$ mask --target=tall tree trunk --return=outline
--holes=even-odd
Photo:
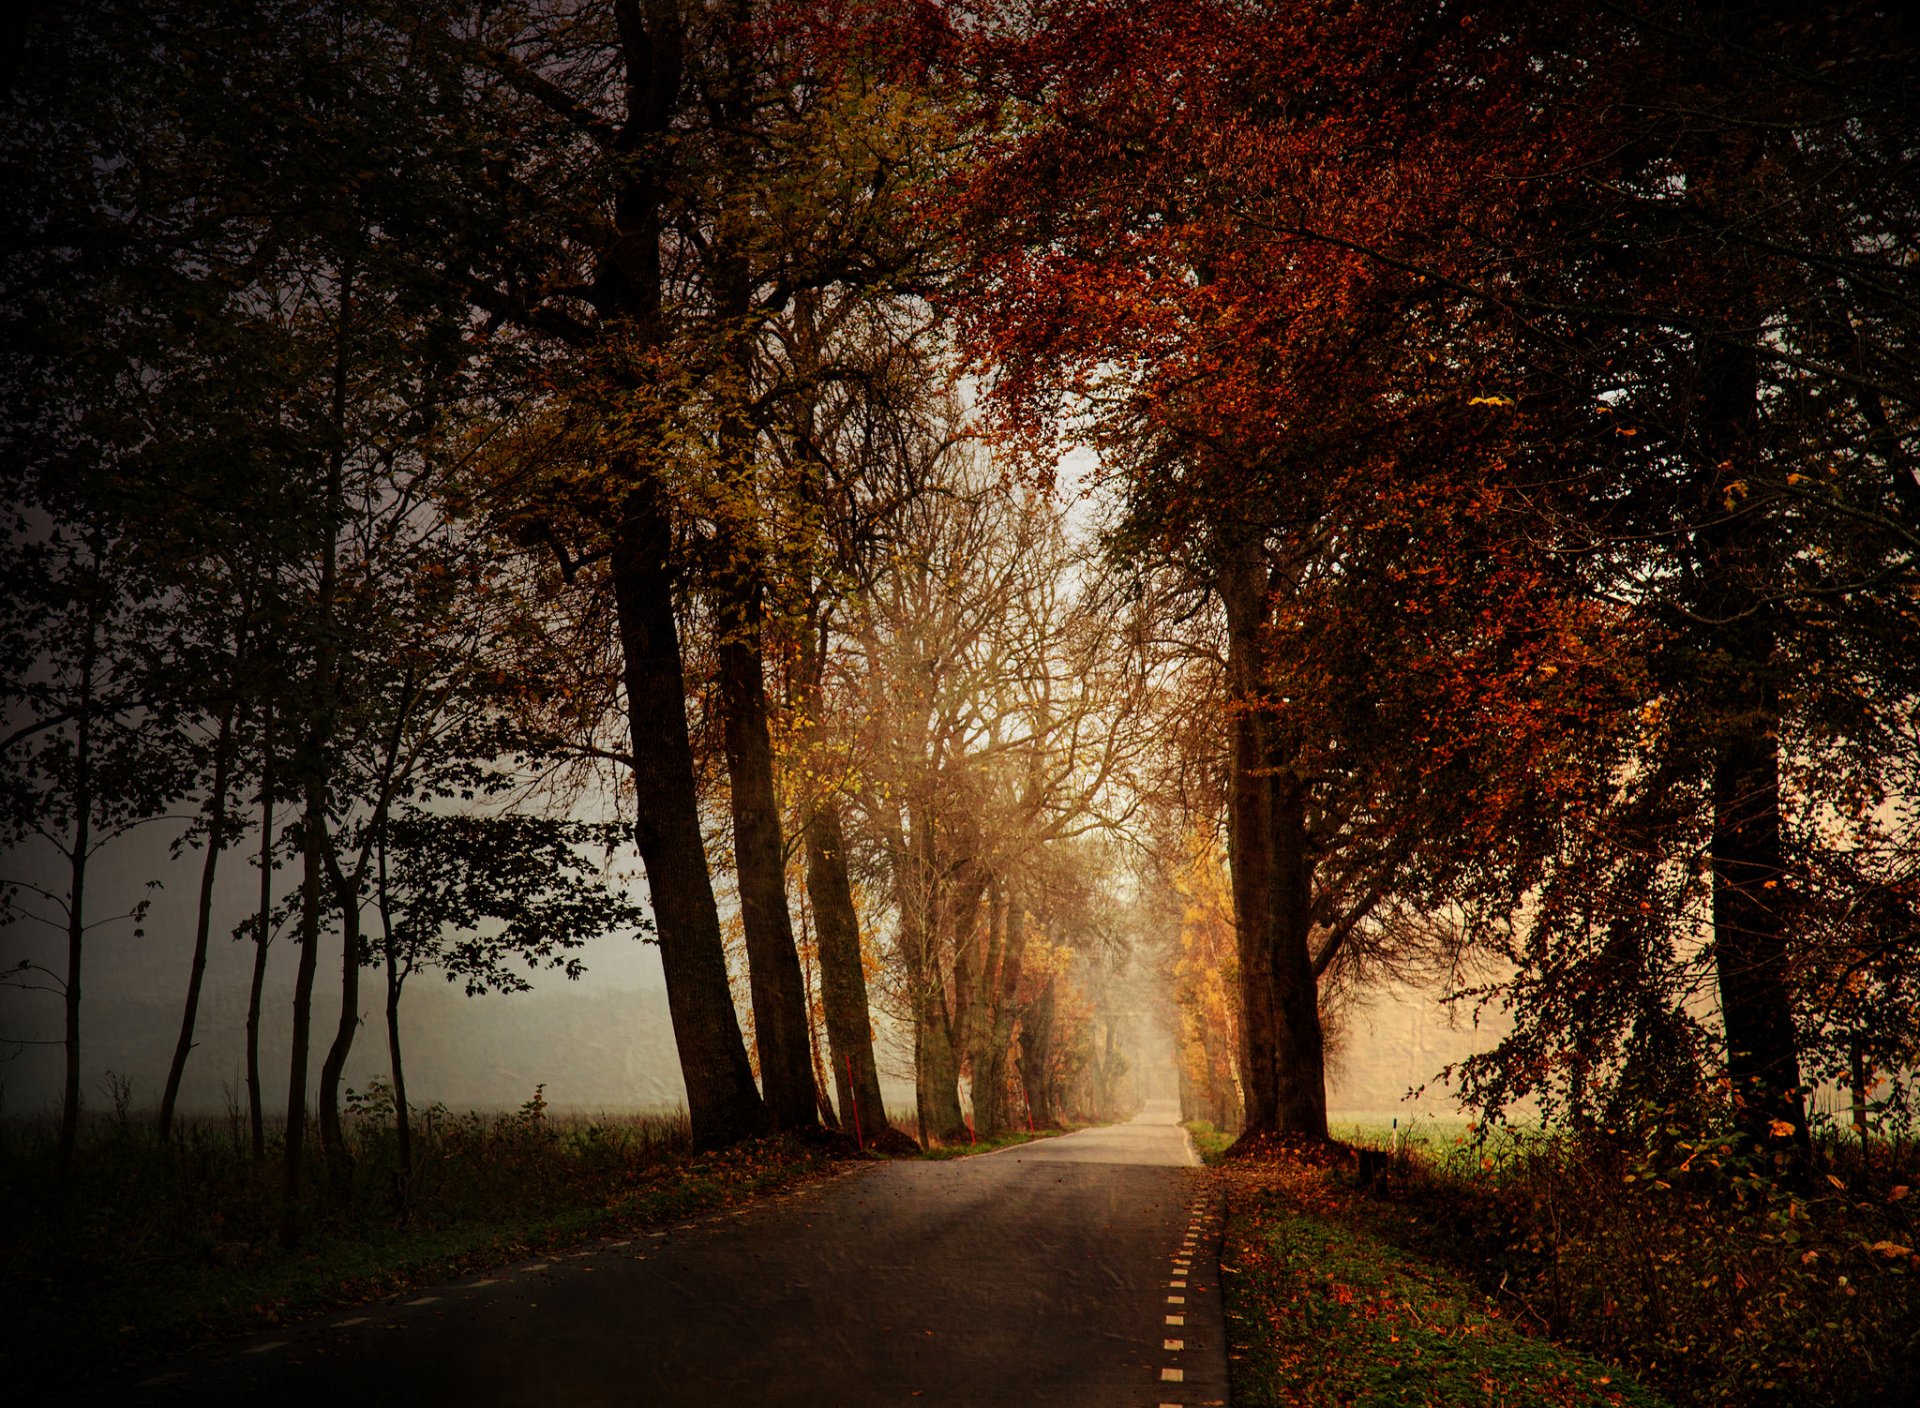
[[[1306,825],[1304,785],[1289,772],[1264,712],[1260,638],[1268,617],[1269,575],[1256,559],[1231,564],[1220,579],[1228,626],[1228,671],[1233,713],[1229,826],[1230,867],[1236,919],[1241,1001],[1242,1083],[1246,1101],[1242,1138],[1273,1134],[1315,1140],[1326,1139],[1324,1044],[1309,948],[1313,860]]]
[[[389,947],[386,963],[385,1019],[394,1106],[396,1144],[395,1197],[398,1209],[404,1217],[411,1212],[411,1182],[413,1171],[413,1157],[410,1113],[404,1071],[399,1011],[401,987],[395,975],[393,958]]]
[[[361,1022],[358,1001],[364,942],[358,887],[339,868],[332,856],[329,842],[328,865],[335,903],[340,912],[342,937],[341,1008],[336,1030],[321,1070],[318,1109],[321,1144],[337,1175],[342,1171],[347,1154],[340,1110],[340,1100],[345,1066]]]
[[[820,961],[822,1000],[843,1128],[857,1124],[863,1141],[872,1142],[891,1132],[884,1106],[873,1047],[869,1003],[858,921],[846,859],[842,821],[836,803],[824,802],[812,808],[804,828],[808,894],[814,916]]]
[[[1728,1048],[1728,1070],[1743,1124],[1762,1145],[1810,1151],[1791,1007],[1783,915],[1785,866],[1781,847],[1778,740],[1762,725],[1734,723],[1721,742],[1713,776],[1713,912],[1717,977]]]
[[[1228,832],[1230,878],[1235,913],[1242,1023],[1240,1061],[1246,1104],[1243,1135],[1267,1134],[1278,1128],[1278,1057],[1274,1044],[1276,1001],[1268,945],[1273,882],[1273,790],[1262,773],[1266,760],[1265,731],[1258,710],[1260,666],[1259,634],[1267,616],[1267,574],[1256,566],[1237,565],[1222,574],[1222,596],[1228,626],[1228,674],[1231,739]]]
[[[1016,888],[1009,893],[1004,924],[1004,942],[991,982],[991,1018],[983,1045],[985,1049],[984,1070],[976,1066],[975,1106],[976,1130],[982,1137],[1002,1133],[1014,1126],[1013,1113],[1008,1100],[1008,1070],[1016,1013],[1015,1001],[1022,970],[1027,937],[1026,913]],[[987,1093],[985,1100],[981,1098],[982,1087]]]
[[[671,524],[654,467],[646,427],[638,427],[632,448],[616,451],[611,468],[625,490],[610,504],[611,552],[609,563],[623,660],[637,802],[636,840],[646,871],[695,1145],[702,1148],[722,1147],[766,1132],[769,1116],[755,1083],[731,997],[720,927],[702,835],[686,709],[684,669],[674,611]],[[625,80],[625,116],[617,133],[613,234],[595,258],[593,300],[603,319],[643,351],[664,346],[662,207],[667,198],[664,134],[672,127],[684,86],[684,16],[675,0],[622,0],[613,10]]]
[[[85,930],[84,905],[88,847],[90,843],[90,797],[83,786],[80,795],[88,810],[81,810],[76,823],[75,848],[69,863],[70,893],[68,911],[66,969],[64,990],[63,1089],[58,1149],[58,1168],[63,1177],[70,1171],[75,1150],[81,1106],[81,987]],[[76,766],[82,766],[88,725],[83,721],[80,727],[81,742],[76,751]]]
[[[921,964],[919,978],[914,980],[912,1001],[915,1030],[916,1101],[923,1143],[958,1144],[968,1135],[965,1116],[958,1098],[959,1067],[951,1042],[950,1020],[937,966]]]
[[[283,1167],[281,1241],[289,1247],[297,1242],[300,1234],[299,1206],[304,1160],[307,1107],[307,1077],[311,1036],[311,1006],[318,956],[323,875],[321,854],[326,814],[324,782],[309,781],[302,825],[303,866],[299,956],[292,1005],[292,1038],[289,1073]]]
[[[753,385],[753,274],[749,251],[754,213],[746,202],[725,202],[711,239],[712,287],[718,316],[728,341],[725,358],[729,372],[715,439],[729,498],[716,516],[718,667],[735,857],[761,1086],[775,1128],[805,1128],[818,1123],[808,1054],[809,1024],[786,887],[786,854],[774,774],[764,662],[765,592],[755,462],[756,433],[744,403]],[[721,44],[722,67],[708,95],[715,111],[722,177],[746,178],[759,156],[752,148],[754,58],[741,43],[754,16],[752,0],[728,0]]]
[[[328,456],[324,493],[325,528],[315,605],[314,662],[307,688],[304,727],[297,767],[304,803],[302,842],[303,867],[299,957],[293,998],[292,1031],[283,1169],[281,1241],[291,1247],[300,1237],[299,1201],[304,1167],[312,993],[317,969],[330,779],[328,752],[333,736],[340,649],[337,614],[339,538],[343,527],[346,420],[353,270],[342,268],[331,406],[335,443]]]
[[[1115,1084],[1119,1076],[1117,1056],[1117,1036],[1114,1022],[1108,1021],[1105,1025],[1102,1058],[1098,1066],[1098,1079],[1095,1106],[1095,1117],[1104,1122],[1115,1117],[1118,1105]]]
[[[846,855],[842,809],[838,796],[817,796],[804,809],[802,827],[807,895],[813,914],[831,1070],[843,1133],[853,1133],[863,1146],[902,1149],[912,1142],[889,1123],[878,1076],[858,918]],[[821,745],[826,733],[825,674],[832,628],[825,583],[813,580],[796,670],[791,671],[792,706],[813,744]],[[796,408],[795,439],[804,495],[824,501],[827,479],[814,428],[815,400],[812,392],[803,394]],[[804,290],[797,293],[793,308],[794,345],[791,354],[806,376],[820,371],[814,295]]]
[[[76,1145],[81,1105],[81,1009],[83,954],[86,930],[85,911],[86,877],[91,848],[94,797],[92,763],[94,712],[94,674],[98,659],[102,584],[96,579],[88,607],[80,670],[73,768],[74,841],[69,856],[69,889],[67,911],[67,961],[64,990],[63,1093],[56,1167],[63,1178],[70,1173]]]
[[[986,923],[982,934],[974,913],[966,916],[963,927],[955,926],[954,1001],[953,1039],[956,1053],[963,1057],[971,1082],[972,1115],[976,1136],[987,1116],[982,1111],[983,1100],[991,1104],[991,1095],[984,1089],[992,1022],[992,981],[1002,944],[1005,907],[998,878],[989,874],[985,896]]]
[[[413,1157],[410,1114],[404,1070],[399,1013],[399,1008],[404,975],[400,967],[389,902],[387,852],[384,837],[379,842],[377,883],[385,982],[385,1018],[391,1080],[393,1093],[396,1144],[395,1199],[397,1208],[403,1218],[410,1216]]]
[[[907,961],[910,1002],[914,1022],[916,1105],[921,1142],[955,1143],[965,1136],[966,1126],[958,1095],[959,1066],[952,1045],[952,1023],[938,951],[937,920],[938,906],[930,889],[934,879],[929,869],[922,868],[930,893],[912,899],[918,912],[903,927],[903,947]]]
[[[384,858],[387,820],[404,749],[408,724],[417,700],[414,671],[410,666],[403,675],[395,712],[379,771],[369,835],[355,857],[351,875],[341,865],[331,842],[324,854],[335,903],[340,911],[343,942],[340,1013],[335,1035],[322,1068],[319,1111],[322,1142],[337,1180],[344,1179],[350,1165],[340,1117],[340,1100],[344,1069],[362,1020],[358,1005],[361,968],[368,958],[363,927],[362,889],[375,849]]]
[[[1055,979],[1050,974],[1035,999],[1022,1014],[1021,1022],[1019,1070],[1027,1102],[1029,1118],[1037,1128],[1050,1127],[1059,1122],[1052,1095],[1052,1052]]]
[[[803,912],[800,939],[803,988],[807,1017],[807,1030],[810,1064],[815,1090],[815,1103],[820,1122],[829,1129],[839,1129],[841,1121],[829,1095],[832,1082],[827,1074],[820,1023],[815,1021],[815,990],[814,965],[804,956],[807,937]]]
[[[1270,958],[1273,979],[1277,1089],[1274,1100],[1279,1134],[1324,1142],[1328,1137],[1326,1103],[1324,1037],[1310,947],[1313,873],[1316,865],[1306,818],[1306,784],[1290,772],[1283,771],[1275,758],[1270,783],[1275,793],[1270,811],[1275,829]]]
[[[967,1124],[959,1099],[959,1055],[953,1043],[955,1020],[949,1001],[940,943],[943,921],[955,935],[970,931],[985,877],[963,876],[957,888],[964,893],[949,897],[938,867],[937,841],[930,809],[922,805],[915,810],[909,862],[912,874],[911,917],[903,923],[903,937],[909,969],[910,1000],[915,1024],[916,1103],[923,1142],[957,1143],[967,1136]]]
[[[677,1047],[686,1084],[694,1142],[700,1148],[722,1147],[766,1132],[769,1116],[754,1083],[730,990],[718,914],[704,852],[669,563],[670,529],[655,487],[637,475],[638,484],[629,496],[610,562],[622,645],[638,810],[635,838],[646,869]]]
[[[735,855],[761,1079],[767,1108],[776,1129],[802,1128],[817,1124],[804,992],[786,891],[784,839],[775,787],[762,651],[762,604],[754,567],[737,563],[728,567],[729,583],[721,598],[719,664]]]
[[[1772,607],[1767,604],[1781,575],[1777,547],[1766,522],[1747,504],[1745,480],[1759,451],[1758,361],[1737,335],[1706,340],[1702,356],[1699,454],[1702,470],[1704,525],[1700,534],[1705,635],[1700,644],[1708,736],[1712,744],[1712,903],[1716,970],[1738,1123],[1763,1147],[1810,1156],[1788,969],[1786,908],[1791,894],[1782,845],[1779,742],[1781,725]]]
[[[898,884],[897,902],[900,914],[899,946],[907,975],[909,1003],[914,1024],[914,1060],[917,1116],[921,1143],[955,1143],[965,1136],[966,1127],[958,1096],[958,1064],[952,1044],[953,1017],[949,1009],[939,949],[939,927],[944,905],[932,816],[924,802],[908,805],[899,866],[905,880]]]
[[[214,772],[206,809],[208,832],[197,901],[195,942],[181,1027],[166,1080],[159,1115],[159,1138],[164,1144],[170,1137],[179,1092],[192,1046],[207,959],[213,898],[218,862],[225,845],[228,820],[227,797],[233,745],[234,706],[230,701],[221,712],[215,746]]]
[[[257,1167],[265,1158],[264,1106],[259,1057],[259,1035],[267,957],[271,940],[272,858],[274,839],[274,770],[273,703],[268,701],[263,722],[262,765],[260,800],[260,881],[254,936],[254,948],[245,1031],[245,1054],[252,1158]]]

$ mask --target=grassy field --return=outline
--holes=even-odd
[[[1472,1124],[1466,1117],[1420,1115],[1396,1120],[1392,1116],[1329,1117],[1329,1133],[1334,1139],[1357,1146],[1431,1156],[1437,1156],[1450,1147],[1464,1143],[1471,1136]],[[1232,1142],[1234,1134],[1216,1129],[1208,1120],[1183,1121],[1204,1164],[1213,1164]]]
[[[1352,1144],[1381,1149],[1437,1150],[1472,1134],[1472,1121],[1465,1116],[1436,1115],[1423,1113],[1406,1117],[1329,1115],[1329,1132],[1333,1138]]]
[[[1736,1408],[1853,1408],[1920,1401],[1920,1266],[1910,1194],[1920,1178],[1910,1150],[1829,1140],[1815,1173],[1763,1166],[1739,1154],[1730,1136],[1681,1137],[1661,1128],[1630,1139],[1615,1131],[1468,1130],[1399,1130],[1398,1154],[1370,1168],[1363,1188],[1355,1155],[1222,1157],[1228,1138],[1203,1123],[1187,1126],[1226,1194],[1230,1215],[1223,1262],[1238,1401],[1253,1404],[1668,1403]],[[1352,1125],[1339,1131],[1351,1145],[1390,1150],[1394,1130]]]

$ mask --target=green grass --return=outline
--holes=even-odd
[[[1403,1151],[1421,1152],[1449,1147],[1471,1135],[1474,1124],[1464,1116],[1420,1114],[1398,1117],[1397,1125],[1393,1116],[1329,1117],[1329,1133],[1334,1138],[1350,1144],[1386,1150],[1397,1146]]]
[[[1328,1129],[1333,1138],[1350,1144],[1384,1150],[1396,1147],[1403,1152],[1423,1153],[1440,1151],[1466,1139],[1472,1127],[1466,1118],[1422,1115],[1400,1119],[1396,1126],[1393,1117],[1331,1118]],[[1233,1132],[1217,1129],[1210,1121],[1196,1119],[1183,1122],[1204,1165],[1216,1164],[1236,1137]]]
[[[1216,1128],[1210,1121],[1197,1119],[1182,1122],[1188,1132],[1197,1155],[1203,1165],[1211,1166],[1219,1162],[1235,1136],[1228,1132]]]
[[[1662,1125],[1628,1129],[1438,1128],[1402,1132],[1398,1159],[1363,1172],[1348,1155],[1271,1153],[1224,1161],[1211,1176],[1226,1189],[1233,1218],[1226,1279],[1243,1403],[1596,1403],[1667,1402],[1711,1408],[1865,1408],[1920,1401],[1920,1257],[1912,1191],[1920,1186],[1920,1162],[1896,1145],[1820,1144],[1813,1169],[1797,1169],[1745,1148],[1735,1134]],[[1386,1148],[1393,1130],[1349,1120],[1334,1132],[1350,1144]]]
[[[1244,1200],[1230,1219],[1222,1266],[1236,1402],[1251,1405],[1566,1405],[1657,1408],[1664,1400],[1628,1380],[1620,1371],[1549,1341],[1522,1334],[1465,1281],[1348,1225],[1318,1215],[1290,1210],[1270,1196]]]

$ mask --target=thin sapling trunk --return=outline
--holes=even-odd
[[[197,901],[195,940],[180,1030],[164,1087],[158,1122],[160,1140],[164,1143],[170,1138],[179,1092],[192,1046],[207,960],[215,882],[228,827],[228,791],[234,741],[234,705],[228,701],[220,714],[215,747],[214,770],[206,806],[207,837]]]

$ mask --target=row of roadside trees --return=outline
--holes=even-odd
[[[248,939],[298,945],[285,1170],[300,1179],[320,935],[340,933],[342,1016],[319,1066],[319,1138],[332,1151],[365,966],[381,969],[397,1088],[401,984],[431,966],[476,989],[520,984],[517,960],[568,968],[586,937],[652,926],[698,1145],[838,1121],[886,1139],[871,1007],[910,1031],[920,1134],[988,1130],[1110,1082],[1109,1046],[1087,1004],[1146,890],[1167,883],[1189,899],[1178,988],[1202,1019],[1209,1100],[1255,1135],[1325,1137],[1325,995],[1437,956],[1494,955],[1516,1034],[1461,1074],[1486,1108],[1535,1094],[1586,1113],[1607,1089],[1728,1114],[1769,1151],[1806,1150],[1808,1081],[1844,1078],[1862,1105],[1914,1056],[1914,857],[1913,120],[1897,24],[1863,6],[1838,38],[1770,8],[1640,5],[1575,19],[1553,6],[1034,3],[977,10],[662,0],[484,6],[177,2],[34,21],[7,87],[6,389],[10,596],[7,826],[43,848],[12,898],[66,935],[65,967],[19,969],[66,1004],[65,1151],[77,1127],[88,861],[123,829],[184,814],[203,895],[163,1127],[190,1055],[221,858],[248,835],[262,887]],[[1069,438],[1098,451],[1102,553],[1083,554],[1042,479]],[[632,837],[646,872],[645,915],[589,858]]]
[[[427,968],[476,992],[526,987],[528,966],[579,973],[578,948],[597,934],[646,932],[659,947],[696,1145],[837,1122],[869,1144],[896,1140],[881,1099],[869,1003],[887,1004],[912,1034],[921,1131],[943,1141],[1054,1118],[1088,1099],[1082,1068],[1108,1066],[1071,970],[1101,971],[1097,834],[1135,736],[1123,654],[1077,597],[1082,567],[1044,495],[1008,495],[948,392],[948,353],[930,303],[952,251],[917,200],[957,139],[953,108],[891,27],[791,6],[98,5],[33,25],[8,97],[7,164],[24,178],[6,241],[8,550],[9,913],[64,932],[62,962],[22,964],[12,983],[54,990],[65,1007],[61,1161],[74,1158],[81,1108],[83,984],[91,932],[89,864],[130,828],[169,823],[199,885],[181,1021],[158,1121],[168,1134],[194,1044],[222,869],[243,846],[258,871],[246,1085],[256,1157],[280,1088],[258,1061],[269,945],[296,946],[283,1160],[289,1237],[305,1167],[309,1100],[328,1162],[343,1160],[342,1076],[369,1008],[382,1007],[406,1166],[401,990]],[[339,1025],[311,1030],[323,936],[339,939]],[[608,856],[635,841],[646,872],[644,909],[609,874]],[[730,851],[724,907],[708,857],[719,820]]]
[[[1814,23],[1797,7],[1646,3],[1576,15],[1560,6],[1109,5],[1071,2],[1024,7],[1025,24],[971,35],[1004,107],[957,199],[971,234],[969,336],[1010,426],[1042,449],[1062,431],[1098,444],[1117,505],[1112,548],[1211,617],[1207,670],[1230,729],[1201,815],[1222,821],[1232,885],[1247,1131],[1324,1136],[1321,994],[1348,964],[1471,947],[1498,960],[1488,996],[1512,1008],[1515,1034],[1461,1070],[1468,1098],[1492,1110],[1531,1094],[1585,1119],[1615,1096],[1686,1122],[1729,1117],[1765,1150],[1807,1150],[1806,1090],[1821,1079],[1851,1085],[1858,1120],[1915,1059],[1915,505],[1915,126],[1909,32],[1887,10],[1854,5]]]

